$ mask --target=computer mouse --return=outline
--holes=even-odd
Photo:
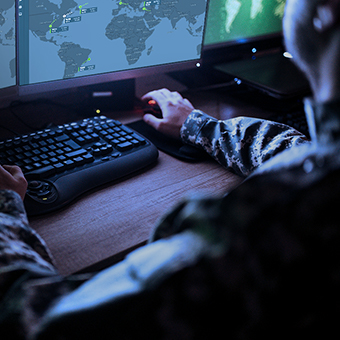
[[[152,99],[149,99],[144,105],[143,110],[144,114],[148,113],[153,115],[158,118],[162,118],[162,113],[160,108],[156,101]]]
[[[209,156],[205,151],[194,146],[193,146],[185,144],[179,148],[179,156],[181,156],[189,160],[196,161],[207,159],[209,158]]]

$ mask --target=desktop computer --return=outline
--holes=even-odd
[[[134,100],[134,79],[141,76],[154,76],[165,72],[192,88],[208,87],[240,82],[279,98],[293,97],[302,93],[290,87],[304,77],[285,71],[295,81],[287,80],[288,87],[278,92],[274,85],[283,83],[279,77],[281,61],[256,72],[263,57],[278,55],[283,58],[282,31],[281,27],[285,0],[211,0],[208,7],[208,0],[131,0],[127,1],[111,0],[99,0],[94,3],[86,3],[75,0],[7,0],[0,3],[0,108],[8,106],[13,102],[20,103],[35,100],[31,111],[26,112],[27,118],[36,110],[40,100],[70,93],[82,89],[94,100],[108,99],[113,110],[132,109]],[[22,167],[29,181],[29,189],[25,204],[29,214],[39,214],[52,211],[66,205],[83,192],[148,166],[156,161],[158,155],[157,148],[144,136],[145,126],[128,127],[106,117],[92,118],[95,106],[86,104],[90,118],[37,131],[5,140],[0,142],[0,164],[15,163]],[[74,100],[66,102],[66,106],[81,106],[88,95],[80,95]],[[166,148],[174,142],[157,137]]]
[[[0,3],[0,52],[1,58],[0,107],[5,107],[16,101],[16,110],[21,110],[17,103],[34,101],[31,112],[25,112],[28,120],[42,101],[83,89],[90,91],[96,98],[104,96],[111,99],[111,110],[133,108],[134,96],[133,78],[156,75],[160,72],[198,67],[201,59],[207,6],[207,0],[131,0],[125,1],[113,0],[99,0],[87,3],[76,0],[7,0]],[[103,117],[90,117],[61,125],[53,126],[0,141],[0,164],[16,164],[20,166],[29,182],[25,205],[30,216],[49,212],[64,206],[86,191],[138,171],[155,163],[159,153],[154,145],[137,132],[115,120]],[[66,101],[63,105],[81,106],[86,96],[79,95],[75,103]],[[96,113],[92,111],[88,114],[92,116]]]
[[[209,5],[209,14],[207,18],[207,25],[204,43],[207,48],[216,45],[228,44],[243,44],[253,38],[259,40],[259,38],[268,38],[269,36],[280,35],[282,28],[282,19],[284,12],[285,0],[255,0],[251,1],[233,0],[212,0]]]
[[[91,4],[72,0],[5,0],[0,4],[0,28],[1,70],[0,91],[2,106],[5,98],[20,100],[52,96],[62,93],[67,93],[67,89],[71,89],[100,84],[111,83],[140,76],[156,74],[165,70],[178,70],[195,67],[200,60],[202,48],[207,5],[207,0],[154,0],[144,1],[138,0],[124,1],[101,0]]]
[[[255,89],[271,97],[282,99],[295,98],[309,93],[309,86],[305,77],[297,68],[292,61],[292,57],[284,47],[282,31],[282,22],[286,0],[251,0],[247,1],[235,0],[210,0],[203,49],[203,66],[200,71],[195,73],[191,72],[182,73],[176,72],[170,73],[174,78],[185,83],[189,87],[203,88],[229,87],[230,85],[242,84],[251,89]]]

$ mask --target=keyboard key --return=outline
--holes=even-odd
[[[83,149],[81,149],[71,152],[67,153],[66,156],[67,157],[71,158],[84,155],[85,154],[87,154],[87,151]]]
[[[50,166],[41,167],[37,169],[31,171],[26,174],[28,176],[36,176],[41,178],[42,177],[46,177],[50,176],[55,173],[55,169],[52,165],[48,165]]]
[[[125,143],[121,143],[116,146],[118,150],[123,151],[129,150],[129,149],[133,148],[133,144],[129,142],[123,142]]]
[[[58,142],[60,142],[64,141],[69,140],[69,137],[68,136],[64,134],[65,135],[62,135],[55,137],[55,140]]]
[[[65,165],[62,163],[58,162],[58,163],[53,164],[54,167],[57,173],[58,173],[65,170]]]
[[[75,166],[75,162],[74,161],[69,159],[70,160],[65,160],[64,163],[66,169],[71,169]]]
[[[75,165],[79,166],[85,164],[86,162],[83,157],[77,156],[79,157],[73,158],[73,160],[75,163]]]
[[[86,163],[90,163],[94,161],[96,159],[92,156],[94,155],[88,154],[87,154],[83,156],[83,160],[84,159]]]

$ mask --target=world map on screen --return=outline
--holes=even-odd
[[[163,64],[185,60],[197,59],[201,53],[206,7],[206,0],[150,0],[146,1],[136,0],[83,0],[79,1],[71,0],[38,0],[29,2],[29,83],[35,83],[52,80],[72,78],[82,76]]]
[[[15,85],[16,70],[15,57],[15,0],[1,0],[0,5],[0,76],[0,88],[4,88],[10,86]]]
[[[269,34],[281,31],[282,27],[282,21],[286,0],[214,0],[210,2],[205,39],[205,44],[212,44],[231,41],[239,39],[251,38],[251,37]]]

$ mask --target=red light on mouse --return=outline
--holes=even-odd
[[[156,105],[157,104],[155,100],[149,100],[148,103],[150,105]]]

